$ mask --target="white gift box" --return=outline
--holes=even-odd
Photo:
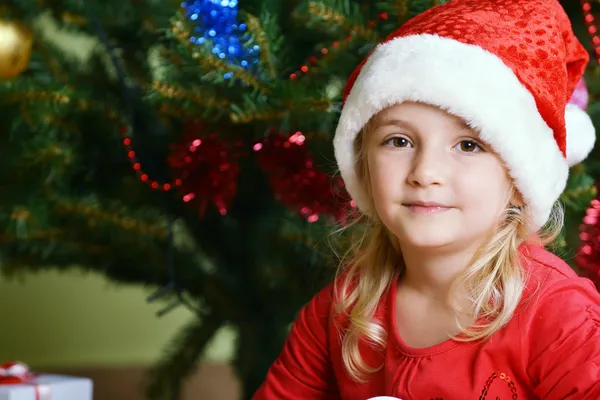
[[[0,385],[0,400],[92,400],[93,394],[93,385],[91,380],[87,378],[61,375],[41,374],[21,384],[4,384]]]

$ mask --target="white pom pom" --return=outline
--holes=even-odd
[[[570,166],[580,163],[589,155],[594,146],[596,137],[595,132],[595,128],[588,114],[583,110],[573,103],[569,103],[566,108],[565,115],[566,126],[567,162]]]

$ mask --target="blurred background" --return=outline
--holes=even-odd
[[[95,399],[143,399],[143,379],[146,368],[159,360],[162,350],[176,333],[194,317],[187,310],[179,309],[160,319],[155,314],[161,307],[149,305],[144,301],[150,291],[134,286],[116,286],[98,274],[83,274],[76,272],[62,273],[50,271],[33,275],[17,281],[2,279],[0,283],[0,304],[4,305],[0,314],[0,360],[23,360],[38,371],[91,377],[95,381]],[[238,399],[240,394],[239,385],[228,363],[232,355],[235,332],[226,326],[219,332],[208,346],[200,369],[186,383],[182,399]]]
[[[346,78],[377,42],[414,15],[445,2],[441,0],[289,0],[202,0],[183,2],[153,0],[103,1],[53,0],[4,0],[0,6],[0,300],[0,361],[20,360],[36,371],[90,377],[94,382],[94,399],[167,399],[249,400],[276,356],[299,309],[331,278],[347,238],[335,232],[356,214],[336,170],[331,144]],[[596,149],[587,161],[573,168],[562,200],[567,210],[566,229],[551,249],[566,258],[575,270],[600,285],[600,203],[596,184],[600,178],[600,157]],[[590,50],[591,62],[571,101],[589,112],[597,127],[600,118],[597,19],[600,7],[597,1],[561,1],[582,43]],[[363,227],[347,228],[350,235]]]

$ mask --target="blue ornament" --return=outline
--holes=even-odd
[[[212,44],[212,53],[230,64],[239,66],[248,69],[253,69],[259,61],[260,48],[257,44],[246,49],[242,44],[250,39],[245,23],[238,23],[238,0],[194,0],[182,2],[181,6],[185,9],[187,18],[196,24],[193,35],[189,40],[198,45],[204,45],[208,42]],[[233,72],[225,72],[224,79],[230,79],[234,76]]]

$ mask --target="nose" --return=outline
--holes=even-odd
[[[444,183],[447,172],[448,166],[444,161],[445,156],[442,151],[438,151],[433,148],[423,146],[417,150],[412,161],[412,165],[407,178],[409,184],[416,187],[428,187],[434,185],[441,185]]]

